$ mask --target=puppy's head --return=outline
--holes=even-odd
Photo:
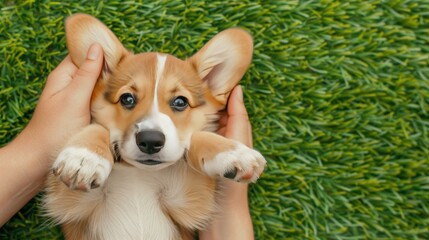
[[[123,160],[130,164],[140,168],[158,169],[171,165],[183,157],[185,150],[189,144],[190,137],[194,131],[207,130],[212,131],[216,130],[217,115],[220,110],[224,109],[231,90],[239,81],[250,64],[253,50],[252,39],[248,33],[239,29],[231,29],[221,32],[212,39],[192,57],[184,61],[167,54],[155,53],[134,54],[125,49],[118,39],[107,27],[94,17],[82,14],[77,14],[68,18],[66,22],[66,35],[70,55],[74,63],[79,67],[84,61],[89,47],[94,43],[98,43],[103,47],[105,60],[105,64],[92,96],[91,108],[93,120],[107,128],[110,132],[110,141]]]

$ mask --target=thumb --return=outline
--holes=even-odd
[[[228,111],[228,117],[227,128],[225,134],[226,137],[239,141],[248,146],[252,145],[252,138],[249,130],[250,128],[250,124],[247,112],[243,102],[243,94],[241,86],[238,86],[234,88],[229,99],[227,113]]]
[[[87,56],[85,60],[78,69],[73,77],[73,79],[69,86],[74,93],[75,94],[79,94],[81,99],[85,100],[89,100],[93,90],[94,86],[97,81],[101,71],[103,63],[103,52],[102,47],[97,43],[93,43],[90,47],[88,51]]]

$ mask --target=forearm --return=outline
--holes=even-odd
[[[0,227],[5,223],[21,208],[33,197],[39,192],[42,187],[49,168],[49,163],[48,156],[41,151],[41,143],[30,139],[34,139],[30,132],[23,132],[13,141],[8,145],[0,149]]]
[[[247,184],[236,183],[228,180],[226,180],[222,183],[225,185],[223,190],[221,191],[222,199],[220,212],[206,230],[200,232],[200,239],[205,240],[222,240],[226,239],[249,240],[254,239],[252,222],[249,210],[247,195],[247,191],[248,187]]]

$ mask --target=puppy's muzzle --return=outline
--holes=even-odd
[[[165,141],[165,136],[162,132],[154,130],[146,130],[140,132],[136,134],[136,143],[139,149],[143,152],[149,154],[153,154],[157,153],[164,147]]]

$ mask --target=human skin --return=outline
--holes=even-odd
[[[83,127],[90,123],[90,99],[95,84],[99,76],[103,63],[103,53],[101,47],[95,43],[89,50],[85,61],[79,69],[72,62],[68,55],[49,76],[34,113],[29,123],[19,135],[11,142],[0,150],[0,227],[4,224],[32,198],[42,189],[54,158],[70,136],[76,133]],[[247,184],[237,183],[227,180],[222,180],[222,195],[227,196],[221,202],[221,211],[206,230],[200,232],[200,239],[206,240],[227,239],[253,239],[253,228],[249,211],[247,195]],[[237,86],[233,91],[228,102],[228,108],[225,116],[221,119],[219,133],[224,136],[241,142],[252,148],[252,139],[251,128],[243,101],[242,87]]]
[[[103,62],[103,53],[100,45],[93,45],[88,52],[88,56],[81,68],[77,68],[72,62],[70,56],[66,57],[48,77],[46,84],[43,90],[33,116],[28,124],[20,134],[11,142],[0,150],[0,227],[41,190],[51,165],[53,158],[65,143],[68,137],[76,133],[83,127],[90,123],[90,100],[92,91],[100,73]]]
[[[249,210],[248,199],[248,185],[231,181],[224,179],[221,183],[223,187],[221,190],[221,196],[226,196],[220,201],[221,207],[220,212],[210,225],[205,230],[200,232],[200,239],[209,240],[234,239],[244,239],[249,240],[254,239],[253,226]],[[220,119],[220,128],[218,133],[228,138],[236,140],[251,148],[253,147],[251,126],[246,109],[243,102],[243,94],[241,86],[237,86],[233,90],[228,101],[228,106],[226,114]]]

